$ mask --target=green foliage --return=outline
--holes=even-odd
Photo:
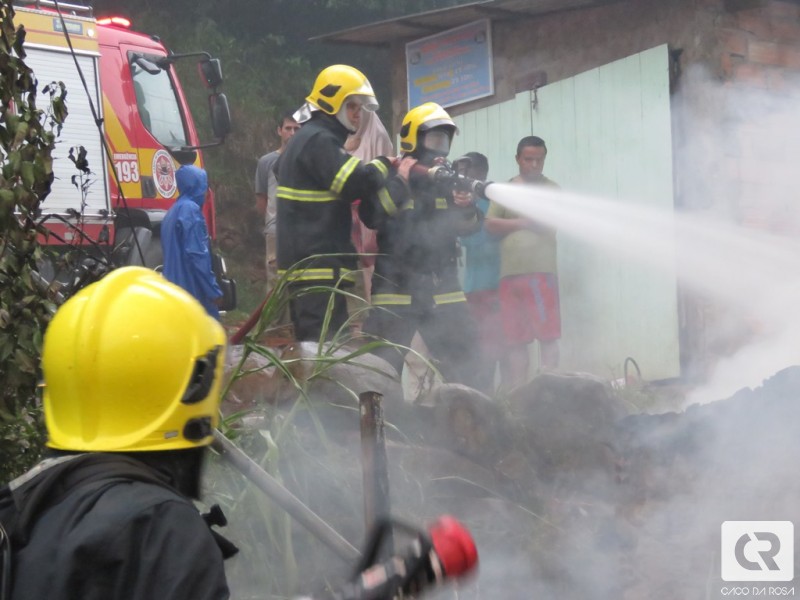
[[[349,321],[336,331],[330,330],[334,294],[351,295],[338,287],[321,285],[299,291],[289,289],[288,282],[294,272],[299,271],[319,257],[313,256],[296,265],[277,281],[275,289],[264,305],[258,323],[245,338],[240,359],[229,373],[223,398],[237,380],[253,375],[256,371],[248,366],[248,357],[255,354],[265,358],[269,366],[274,366],[297,396],[287,406],[277,409],[267,402],[257,410],[263,425],[249,429],[242,421],[251,413],[236,413],[223,420],[221,430],[267,472],[294,492],[315,511],[330,512],[332,500],[318,497],[318,489],[341,490],[343,484],[338,475],[343,468],[360,478],[360,463],[352,455],[352,450],[333,443],[321,419],[326,410],[353,411],[352,421],[358,420],[356,409],[316,403],[309,390],[320,379],[331,380],[331,368],[345,364],[374,371],[390,377],[395,376],[361,364],[357,359],[379,345],[390,344],[380,340],[362,340],[357,345],[351,336]],[[342,573],[342,562],[330,549],[303,529],[281,508],[222,461],[211,460],[206,478],[205,501],[222,505],[229,523],[227,534],[240,546],[242,558],[229,563],[228,576],[236,596],[242,598],[284,598],[324,586],[331,573]],[[281,354],[257,341],[269,332],[292,298],[305,293],[331,293],[322,335],[331,341],[321,344],[315,356],[300,356],[290,353]],[[341,502],[336,507],[336,519],[329,522],[347,538],[355,543],[364,533],[361,503]],[[358,393],[337,382],[341,390],[358,406]],[[360,496],[360,490],[348,490],[347,494]],[[297,426],[301,418],[306,427]]]
[[[49,192],[53,178],[52,153],[56,137],[67,114],[64,84],[53,83],[43,89],[50,101],[46,111],[37,108],[37,90],[34,75],[24,62],[24,29],[16,30],[13,23],[14,10],[8,1],[0,1],[0,120],[0,378],[3,384],[0,400],[0,479],[5,480],[21,472],[37,460],[44,435],[37,384],[40,378],[39,363],[43,332],[54,308],[36,283],[36,263],[42,254],[36,237],[40,231],[35,221],[41,201]]]
[[[291,519],[287,513],[273,504],[262,492],[251,485],[237,472],[218,460],[211,460],[205,480],[208,486],[203,495],[211,503],[218,503],[223,507],[236,541],[246,559],[231,561],[227,568],[231,584],[258,591],[257,598],[278,597],[288,597],[290,590],[297,590],[297,568],[291,541]],[[268,473],[280,481],[280,474],[276,467],[280,452],[269,430],[241,434],[236,436],[236,443]],[[234,589],[236,596],[242,598],[251,597],[239,589]]]
[[[300,399],[308,400],[307,388],[314,380],[326,377],[332,368],[341,364],[352,364],[360,357],[371,352],[379,346],[395,345],[385,340],[364,339],[355,344],[351,331],[351,324],[361,315],[352,313],[347,321],[336,331],[331,330],[330,321],[333,311],[334,295],[341,295],[363,302],[361,298],[337,286],[321,285],[295,289],[290,288],[289,282],[293,274],[302,271],[323,255],[312,255],[294,265],[276,282],[276,286],[262,308],[260,318],[251,332],[244,339],[244,349],[238,364],[231,373],[223,394],[223,398],[236,380],[251,373],[244,367],[249,355],[253,353],[261,355],[277,367],[297,391]],[[312,358],[302,357],[280,359],[272,349],[259,344],[258,340],[278,322],[281,314],[285,313],[292,298],[309,293],[329,293],[330,297],[323,325],[321,337],[330,341],[318,345],[317,355]],[[348,390],[356,400],[358,395]],[[378,371],[382,375],[391,376],[387,373]]]

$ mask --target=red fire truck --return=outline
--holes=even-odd
[[[42,221],[48,233],[43,239],[59,255],[80,253],[78,273],[73,260],[69,277],[90,276],[89,271],[137,263],[157,269],[161,262],[160,221],[177,197],[175,171],[182,163],[203,166],[201,149],[221,143],[230,129],[230,113],[225,95],[216,91],[222,82],[220,62],[204,52],[176,54],[167,49],[157,37],[131,30],[128,20],[120,17],[94,18],[91,7],[48,0],[40,0],[16,7],[15,24],[26,27],[26,64],[33,69],[40,91],[51,82],[63,82],[68,90],[67,103],[69,114],[57,141],[54,164],[55,180],[50,193],[41,205]],[[202,144],[174,66],[177,60],[196,59],[202,83],[209,89],[210,126],[214,139]],[[91,174],[78,175],[86,185],[76,185],[76,165],[68,156],[83,147]],[[214,198],[210,189],[204,207],[210,237],[215,238]],[[219,278],[225,279],[223,262],[215,260]],[[60,277],[53,271],[48,279]]]

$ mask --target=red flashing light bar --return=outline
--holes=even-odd
[[[110,17],[105,17],[97,19],[97,25],[114,25],[120,27],[127,28],[131,28],[131,21],[125,17],[114,16]]]

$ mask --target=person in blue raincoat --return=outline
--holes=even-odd
[[[213,273],[208,232],[202,210],[208,187],[207,175],[204,170],[192,165],[183,165],[176,171],[176,180],[179,196],[177,200],[167,213],[161,226],[161,232],[164,260],[163,275],[170,281],[182,287],[194,296],[204,307],[210,315],[219,318],[217,303],[223,294]]]

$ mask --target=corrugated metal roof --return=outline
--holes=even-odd
[[[621,0],[483,0],[477,2],[400,17],[338,31],[311,38],[312,40],[333,43],[346,43],[370,46],[387,46],[394,42],[403,42],[431,35],[481,19],[506,20],[532,17],[613,3]]]

